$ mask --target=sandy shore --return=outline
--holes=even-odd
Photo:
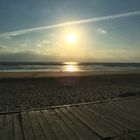
[[[83,71],[79,72],[47,72],[43,71],[45,72],[41,71],[43,72],[36,71],[32,72],[28,71],[29,72],[0,72],[0,79],[11,78],[38,78],[53,77],[60,77],[75,76],[85,76],[100,75],[110,75],[114,74],[112,75],[124,74],[122,75],[129,74],[140,74],[140,72],[138,71],[132,72],[134,71],[97,71],[81,72]]]
[[[34,72],[32,73],[19,73],[13,72],[15,73],[0,73],[0,112],[7,111],[12,111],[28,109],[32,109],[45,107],[59,105],[67,104],[80,103],[100,100],[119,97],[138,95],[140,94],[140,74],[138,73],[92,73],[57,73]]]

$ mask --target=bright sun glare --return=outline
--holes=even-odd
[[[73,33],[69,33],[68,35],[67,33],[66,39],[68,43],[72,44],[76,42],[76,35]]]
[[[64,71],[71,72],[75,72],[79,70],[77,65],[67,65],[64,67]]]

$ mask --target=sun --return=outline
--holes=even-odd
[[[70,33],[66,35],[66,41],[70,44],[74,44],[75,43],[77,38],[76,35],[77,34],[71,33]]]

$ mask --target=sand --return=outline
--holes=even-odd
[[[113,98],[123,97],[130,96],[140,96],[140,73],[126,73],[120,72],[122,73],[111,72],[85,73],[81,72],[67,73],[54,72],[50,73],[42,72],[24,72],[2,73],[1,71],[0,76],[0,112],[11,111],[16,111],[21,110],[41,108],[59,105],[79,103],[96,101],[101,100]]]
[[[140,74],[140,72],[138,71],[133,71],[135,72],[131,71],[93,71],[83,72],[85,71],[77,72],[50,72],[40,71],[42,72],[37,71],[31,72],[29,71],[25,72],[21,72],[23,71],[19,72],[14,71],[12,72],[0,72],[0,79],[15,78],[38,78],[53,77],[61,77],[74,76],[78,77],[76,76],[85,76],[100,75],[113,75],[111,74],[115,75],[122,74],[120,75],[124,74],[122,75],[129,74]]]

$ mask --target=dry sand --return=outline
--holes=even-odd
[[[76,73],[77,72],[71,73],[66,73],[54,72],[50,73],[44,72],[15,72],[11,73],[9,72],[7,73],[0,73],[0,112],[5,111],[12,111],[28,109],[43,108],[45,107],[58,105],[78,103],[94,101],[112,98],[128,96],[139,95],[140,93],[140,73],[126,73],[106,72],[86,73],[82,72]]]

